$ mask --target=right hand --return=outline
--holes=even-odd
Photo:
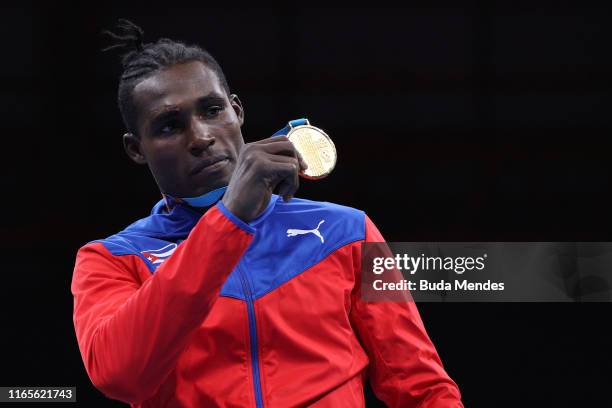
[[[222,201],[225,207],[234,215],[247,223],[254,219],[265,210],[273,192],[278,186],[278,193],[286,202],[291,199],[299,187],[299,173],[304,171],[308,167],[299,153],[286,136],[277,136],[251,143],[245,144],[240,151],[234,171]]]

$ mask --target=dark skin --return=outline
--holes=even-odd
[[[123,139],[126,152],[136,163],[147,164],[161,191],[175,197],[195,197],[223,186],[229,185],[222,201],[226,208],[236,216],[246,222],[256,218],[267,206],[275,189],[287,201],[294,195],[299,185],[299,173],[306,169],[306,165],[287,137],[268,138],[245,145],[240,128],[244,122],[244,110],[237,94],[227,95],[215,73],[201,62],[195,61],[175,65],[152,75],[136,85],[132,94],[137,113],[137,134],[126,133]]]

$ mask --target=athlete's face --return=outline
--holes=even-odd
[[[176,197],[194,197],[228,184],[236,163],[239,151],[244,143],[241,131],[244,115],[241,103],[236,95],[227,95],[214,72],[200,62],[189,62],[172,66],[149,77],[136,85],[132,92],[137,114],[137,135],[125,134],[124,143],[127,153],[134,161],[148,165],[161,191]]]

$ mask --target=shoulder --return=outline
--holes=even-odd
[[[338,244],[365,239],[365,221],[366,217],[363,211],[350,207],[333,203],[294,198],[285,203],[281,198],[278,198],[273,211],[260,225],[255,225],[256,229],[280,230],[289,234],[291,229],[295,232],[318,230],[325,236],[329,236],[329,240],[337,242]]]
[[[281,208],[287,211],[299,212],[300,211],[322,211],[342,217],[363,217],[364,212],[358,209],[351,207],[330,202],[309,200],[300,198],[292,198],[289,202],[285,202],[280,198],[278,198],[276,206],[277,208]]]
[[[293,198],[288,203],[279,198],[276,205],[276,211],[293,216],[327,216],[334,220],[344,222],[363,222],[365,215],[364,211],[351,207],[329,202],[311,200],[299,198]]]
[[[157,265],[170,256],[188,233],[192,224],[192,220],[182,219],[175,219],[160,211],[156,211],[159,203],[154,208],[151,214],[134,222],[121,231],[105,238],[89,242],[81,250],[88,248],[104,248],[105,252],[98,250],[98,255],[117,257],[128,255],[134,255],[142,259],[152,271]]]
[[[117,256],[131,253],[140,248],[140,244],[142,240],[147,238],[151,220],[151,216],[149,216],[138,220],[128,226],[122,230],[110,236],[90,242],[102,244],[108,251]]]

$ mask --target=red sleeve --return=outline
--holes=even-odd
[[[190,337],[211,310],[226,279],[252,240],[252,234],[244,231],[231,221],[214,206],[198,222],[186,240],[180,244],[172,256],[157,268],[155,273],[142,284],[137,272],[143,261],[135,255],[113,256],[102,244],[96,243],[86,245],[78,251],[71,287],[74,298],[74,323],[79,346],[86,370],[93,384],[108,397],[131,403],[138,403],[152,396],[174,367],[180,354],[187,344]]]
[[[435,348],[427,334],[414,302],[393,302],[389,301],[367,302],[360,298],[359,280],[351,311],[351,320],[370,359],[370,365],[368,372],[370,382],[375,394],[390,407],[449,408],[458,408],[463,407],[458,387],[445,371]],[[370,219],[366,215],[366,242],[386,242]],[[361,270],[355,271],[360,276]]]

